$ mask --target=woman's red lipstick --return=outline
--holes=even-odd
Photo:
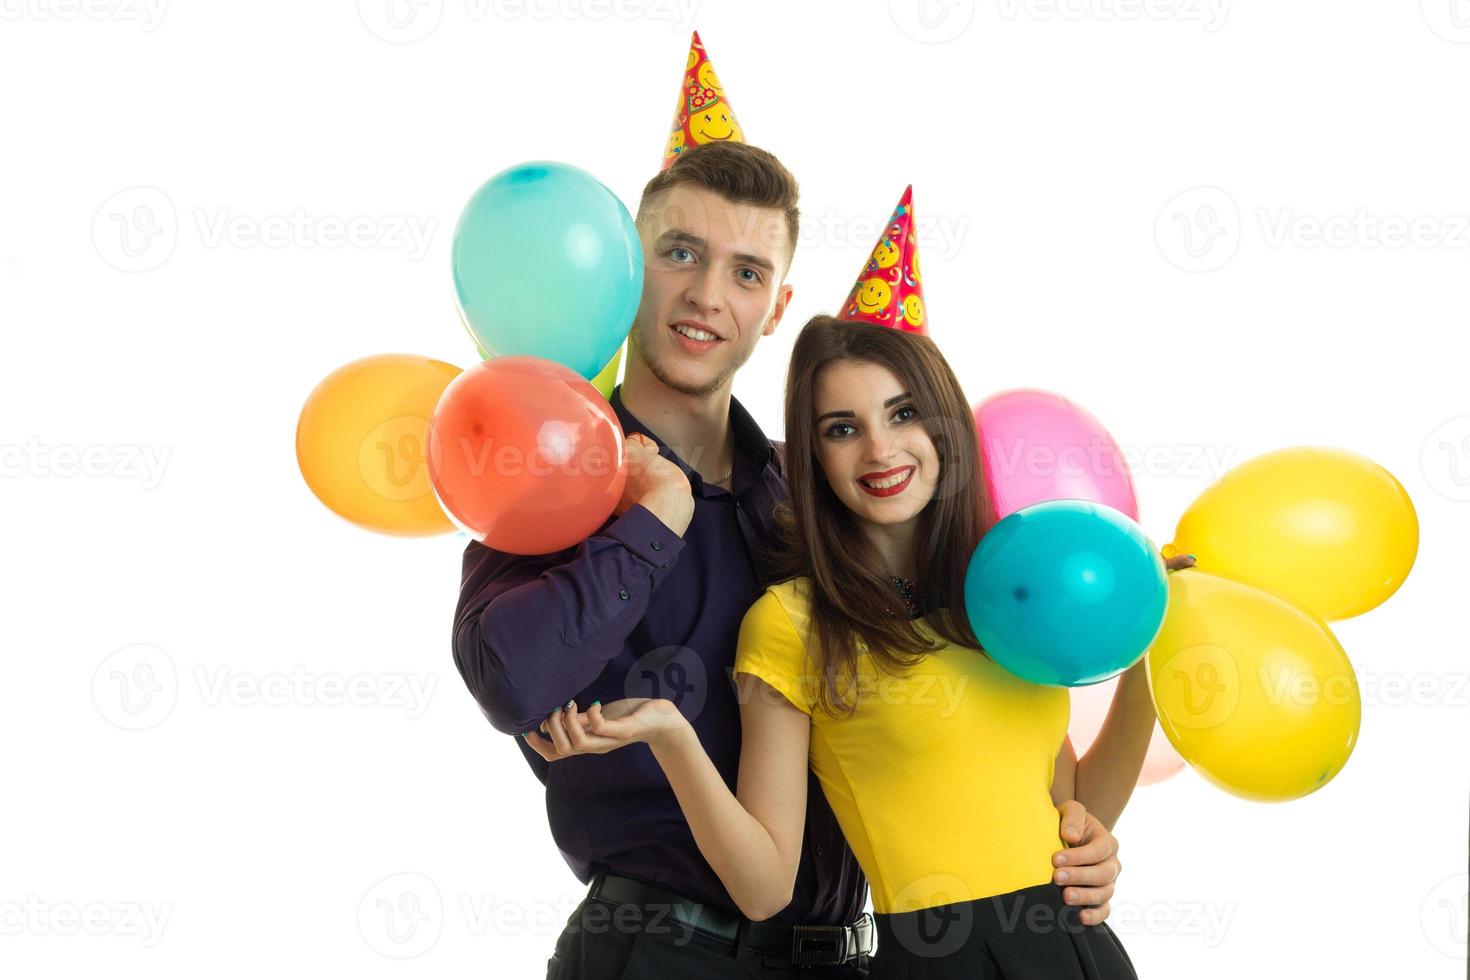
[[[859,478],[859,485],[868,494],[879,497],[889,497],[902,492],[909,485],[916,470],[915,466],[901,466],[885,471],[866,474]],[[882,480],[890,477],[907,470],[907,474],[900,482],[892,486],[880,489],[869,486],[863,481]]]

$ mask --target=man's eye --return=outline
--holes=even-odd
[[[688,249],[683,247],[673,247],[667,253],[674,261],[682,263],[692,261],[693,257],[693,253]]]
[[[760,273],[755,270],[748,267],[743,267],[736,273],[741,277],[742,281],[749,283],[759,283],[761,279]]]

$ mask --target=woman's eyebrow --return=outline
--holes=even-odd
[[[855,413],[850,410],[842,409],[844,410],[836,410],[825,413],[817,417],[816,421],[819,422],[831,417],[844,417],[848,418],[855,417]],[[887,408],[902,400],[911,396],[911,392],[906,391],[885,400],[883,407]]]

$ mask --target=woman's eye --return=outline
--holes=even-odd
[[[905,422],[917,417],[917,410],[912,406],[904,406],[895,412],[894,417],[894,421]]]
[[[827,430],[828,437],[841,437],[847,434],[841,430],[853,429],[854,427],[846,423],[836,423]]]

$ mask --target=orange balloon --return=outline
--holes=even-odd
[[[607,520],[621,497],[627,475],[623,434],[615,412],[594,386],[575,371],[553,361],[531,356],[494,357],[466,370],[445,390],[431,420],[428,460],[431,481],[443,507],[466,531],[491,548],[514,554],[546,554],[581,543]]]
[[[383,354],[356,360],[332,372],[310,393],[301,411],[296,436],[297,463],[309,488],[327,507],[348,520],[368,529],[399,535],[433,535],[455,530],[435,499],[425,463],[428,422],[441,394],[461,370],[451,364],[411,354]]]

